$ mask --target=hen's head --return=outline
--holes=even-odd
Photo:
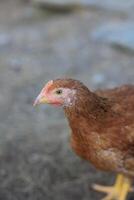
[[[50,104],[62,106],[72,106],[77,98],[79,91],[88,90],[81,82],[76,80],[70,79],[55,79],[57,80],[52,80],[47,83],[42,90],[36,99],[34,103],[34,105],[47,103]]]

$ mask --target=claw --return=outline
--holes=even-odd
[[[101,200],[126,200],[126,199],[128,192],[130,192],[134,191],[134,188],[131,188],[131,183],[130,179],[129,179],[126,177],[122,175],[118,175],[116,182],[114,186],[103,186],[95,184],[93,185],[93,189],[98,190],[96,191],[102,192],[107,194],[108,195]]]

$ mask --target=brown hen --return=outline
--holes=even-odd
[[[56,105],[63,106],[64,110],[70,126],[72,134],[71,135],[71,145],[75,152],[81,157],[89,161],[97,168],[104,171],[110,171],[115,172],[119,174],[115,183],[114,187],[108,187],[96,185],[93,186],[95,190],[108,193],[104,200],[111,200],[116,199],[121,200],[125,200],[129,191],[131,191],[132,178],[134,177],[134,85],[125,85],[117,88],[104,90],[99,90],[92,92],[84,85],[79,81],[71,79],[56,79],[58,80],[49,81],[45,86],[35,101],[35,105],[41,103],[47,103]]]

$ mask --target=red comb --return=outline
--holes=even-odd
[[[53,82],[53,80],[50,80],[45,86],[43,90],[42,91],[46,90],[44,91],[47,93],[49,91],[51,86],[52,86]]]

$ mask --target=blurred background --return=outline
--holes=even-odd
[[[42,106],[33,108],[32,104],[44,84],[50,79],[61,77],[69,77],[81,80],[91,89],[102,88],[109,88],[127,83],[134,83],[134,0],[73,0],[0,0],[0,200],[95,200],[100,199],[101,195],[91,190],[91,184],[95,182],[106,184],[111,184],[114,180],[114,175],[97,171],[88,163],[77,157],[69,146],[69,129],[62,110],[48,106]]]

